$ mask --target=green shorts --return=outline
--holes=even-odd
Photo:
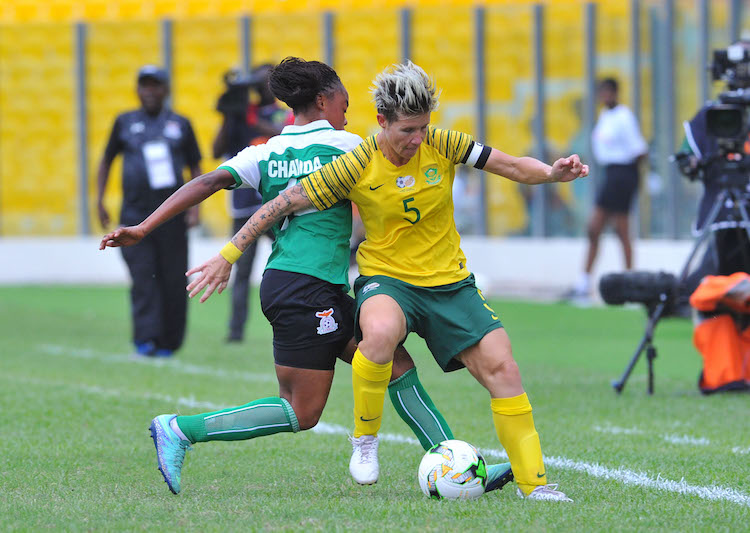
[[[355,281],[354,290],[356,296],[355,339],[360,342],[362,336],[359,321],[360,307],[367,298],[379,294],[385,294],[394,299],[401,308],[406,318],[407,335],[411,332],[415,332],[426,341],[428,347],[436,361],[445,372],[456,370],[464,366],[456,357],[465,349],[477,344],[486,334],[495,329],[503,327],[498,315],[488,304],[477,287],[473,274],[463,280],[452,284],[433,287],[420,287],[390,277],[379,275],[368,277],[361,276]]]

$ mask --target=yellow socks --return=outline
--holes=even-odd
[[[531,406],[525,393],[521,395],[509,398],[492,398],[491,405],[494,422],[497,434],[502,445],[508,454],[515,479],[519,487],[524,494],[528,494],[537,486],[546,484],[546,473],[544,465],[539,437],[534,425]]]
[[[357,438],[363,435],[376,435],[380,427],[382,419],[384,397],[390,380],[392,368],[392,361],[385,364],[380,364],[369,361],[357,348],[352,361],[352,379],[354,402],[355,428],[354,437]]]

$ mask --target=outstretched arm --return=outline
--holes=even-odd
[[[280,220],[297,211],[309,208],[313,206],[302,186],[298,184],[288,189],[283,191],[274,199],[266,203],[253,214],[220,253],[199,266],[192,268],[186,273],[189,276],[200,272],[199,276],[188,285],[187,289],[191,298],[198,294],[205,288],[204,292],[200,299],[201,304],[207,300],[215,290],[220,294],[227,286],[231,272],[232,265],[248,247]]]
[[[103,237],[100,243],[100,250],[110,247],[130,246],[136,244],[160,225],[189,208],[198,204],[219,190],[236,184],[234,178],[227,170],[219,169],[203,175],[186,183],[168,198],[150,215],[141,223],[135,226],[119,228]]]
[[[589,167],[581,162],[579,156],[575,154],[568,157],[559,159],[551,166],[531,157],[514,157],[493,148],[484,166],[483,170],[499,175],[520,183],[529,184],[538,184],[556,182],[568,182],[580,177],[588,176]]]
[[[287,216],[298,211],[314,207],[301,184],[296,185],[281,192],[277,197],[261,206],[247,221],[230,241],[242,252],[275,224]]]

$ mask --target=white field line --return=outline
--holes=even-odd
[[[594,477],[621,482],[625,485],[632,485],[685,495],[695,496],[706,500],[725,501],[743,506],[750,507],[750,496],[730,487],[690,485],[683,479],[676,481],[662,478],[660,473],[655,477],[644,472],[633,471],[623,467],[611,468],[595,463],[584,462],[557,456],[544,456],[544,462],[557,468],[582,472]],[[157,394],[133,394],[125,391],[93,386],[48,381],[18,376],[2,375],[0,379],[15,382],[21,382],[46,387],[54,386],[70,388],[96,395],[121,398],[127,397],[137,400],[156,400],[175,406],[216,410],[228,407],[212,402],[199,401],[193,398],[179,397]],[[320,422],[311,431],[321,434],[334,435],[346,435],[350,432],[345,426]],[[420,446],[417,439],[397,434],[381,433],[380,438],[386,441]],[[507,459],[507,454],[500,450],[483,448],[482,453],[489,457]]]
[[[685,435],[664,434],[659,437],[665,441],[674,444],[696,446],[707,446],[711,444],[710,440],[704,437],[696,437]],[[597,432],[618,435],[645,435],[647,432],[638,428],[626,428],[615,426],[600,426],[596,425],[591,428]]]
[[[99,352],[89,349],[72,348],[56,345],[43,344],[36,347],[39,351],[48,355],[97,360],[104,363],[125,364],[139,364],[157,368],[162,368],[185,374],[211,376],[222,378],[229,378],[253,382],[276,383],[276,375],[232,371],[206,366],[187,363],[171,358],[132,358],[127,354],[118,354]]]
[[[732,452],[739,455],[745,455],[750,454],[750,447],[732,447]]]
[[[668,434],[666,435],[662,435],[662,439],[667,442],[675,444],[682,444],[694,446],[705,446],[710,445],[710,440],[706,438],[702,437],[694,437],[687,435],[672,435]]]
[[[591,428],[597,432],[606,433],[616,435],[640,435],[645,433],[644,431],[637,428],[626,428],[614,426],[600,426],[596,425]]]

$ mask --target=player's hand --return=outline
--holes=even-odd
[[[193,298],[205,288],[204,292],[200,299],[201,303],[205,302],[213,293],[216,290],[220,295],[227,286],[231,272],[232,265],[218,253],[217,255],[201,265],[190,269],[186,274],[188,277],[194,274],[200,275],[188,285],[189,297]]]
[[[580,177],[584,177],[588,175],[589,171],[589,166],[582,163],[578,155],[574,154],[565,158],[561,158],[554,162],[550,175],[552,181],[559,182],[568,182]]]
[[[145,231],[138,226],[130,226],[128,227],[121,227],[103,237],[100,243],[99,249],[103,250],[107,247],[116,247],[131,246],[141,241],[145,235]]]

